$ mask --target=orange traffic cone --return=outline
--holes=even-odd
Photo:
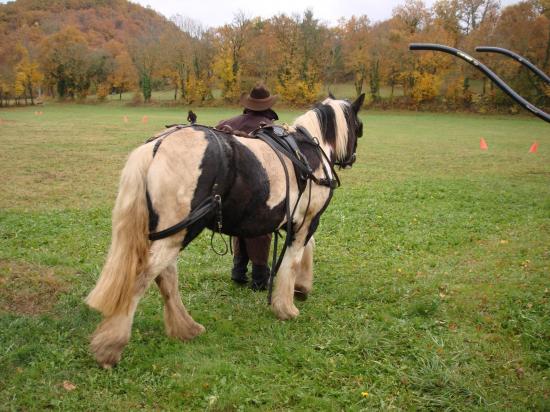
[[[538,148],[538,142],[535,141],[531,146],[529,150],[529,153],[536,153]]]
[[[488,146],[485,140],[483,139],[485,138],[481,138],[480,141],[480,149],[483,150],[488,150]]]
[[[142,119],[142,123],[145,124],[147,124],[148,120],[148,119],[147,115],[144,115]]]
[[[123,118],[124,123],[128,123],[128,117],[125,115]]]

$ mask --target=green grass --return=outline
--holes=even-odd
[[[268,311],[265,294],[235,287],[230,280],[231,257],[219,257],[211,251],[206,233],[180,254],[179,267],[182,298],[195,319],[206,327],[206,333],[186,345],[164,336],[159,294],[153,286],[138,308],[131,340],[118,367],[110,371],[99,370],[88,351],[89,337],[101,318],[82,304],[100,271],[110,240],[110,212],[116,192],[118,175],[128,152],[166,124],[183,120],[187,110],[149,107],[129,108],[113,103],[95,106],[50,104],[42,108],[44,115],[35,117],[33,108],[0,110],[0,166],[0,410],[371,410],[375,409],[436,410],[548,410],[550,406],[550,278],[550,132],[547,125],[535,118],[377,112],[364,112],[365,137],[361,139],[356,166],[340,173],[343,183],[323,217],[316,239],[314,291],[307,302],[297,302],[301,315],[294,321],[280,322]],[[238,113],[238,109],[197,109],[200,123],[211,124]],[[290,122],[299,112],[282,111],[281,120]],[[489,143],[489,152],[479,151],[480,136]],[[539,153],[527,153],[533,140],[539,141]]]

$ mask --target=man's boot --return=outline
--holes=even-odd
[[[248,259],[246,256],[238,255],[233,257],[233,266],[231,274],[231,277],[234,282],[240,284],[245,284],[249,281],[246,274],[247,270]]]
[[[266,290],[268,285],[269,275],[269,270],[268,266],[264,265],[253,265],[252,270],[252,275],[251,290],[257,291]]]

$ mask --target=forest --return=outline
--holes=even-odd
[[[407,45],[412,42],[431,42],[457,47],[479,58],[528,100],[543,107],[550,106],[550,88],[513,59],[495,55],[474,53],[475,46],[488,45],[507,48],[527,58],[545,72],[549,72],[550,48],[550,0],[527,0],[502,9],[498,0],[437,0],[431,8],[420,0],[407,0],[392,11],[392,18],[374,23],[365,14],[341,19],[335,27],[316,18],[313,10],[306,10],[300,15],[280,14],[267,19],[236,13],[231,22],[221,27],[209,28],[183,14],[166,18],[155,11],[123,0],[18,0],[0,6],[0,106],[34,104],[50,99],[83,101],[92,98],[98,102],[133,91],[133,104],[150,102],[153,90],[171,90],[174,104],[210,105],[236,103],[241,94],[259,81],[266,83],[290,107],[310,104],[337,84],[348,84],[353,94],[367,93],[369,105],[385,108],[418,108],[479,111],[510,110],[512,101],[476,70],[451,56],[429,52],[411,53]]]

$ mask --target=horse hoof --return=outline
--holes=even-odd
[[[196,337],[204,333],[206,330],[204,326],[198,323],[197,323],[193,326],[192,330],[193,336],[192,338]]]
[[[109,369],[116,365],[120,361],[122,352],[128,341],[128,336],[123,333],[116,333],[119,331],[105,330],[100,326],[93,336],[90,345],[90,350],[93,354],[98,364],[105,369]]]
[[[200,335],[205,332],[205,328],[200,324],[195,322],[195,323],[180,328],[176,330],[172,329],[168,331],[168,336],[178,339],[184,342],[189,341]]]
[[[306,301],[308,297],[308,293],[300,290],[295,290],[294,293],[295,300],[296,299],[300,301]]]
[[[117,347],[107,347],[99,348],[92,345],[91,349],[94,354],[95,359],[98,364],[104,369],[108,370],[115,366],[119,362],[121,358],[121,354],[122,350]]]
[[[288,320],[296,318],[299,314],[299,311],[293,303],[289,306],[284,306],[273,303],[272,308],[273,311],[279,320]]]

